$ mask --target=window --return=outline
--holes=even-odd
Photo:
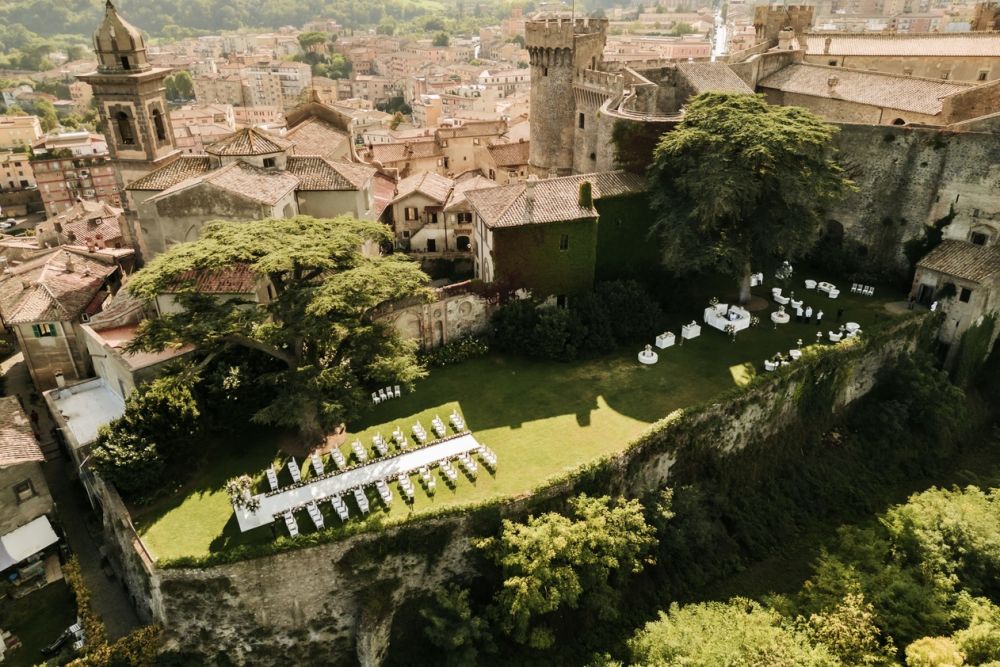
[[[28,500],[36,495],[33,485],[30,479],[28,479],[17,484],[13,487],[16,500],[19,504]]]
[[[972,232],[970,236],[970,242],[976,245],[983,246],[987,244],[988,238],[987,234],[980,232]]]
[[[904,68],[903,69],[903,74],[909,76],[913,75],[913,69],[910,67],[906,67]]]
[[[407,221],[416,221],[418,218],[418,209],[415,207],[404,207],[404,219]]]
[[[152,117],[156,136],[158,141],[166,141],[166,132],[162,114],[158,108],[154,108],[152,111]]]
[[[118,130],[119,138],[121,145],[135,145],[135,139],[130,118],[124,111],[120,111],[115,114],[115,120]]]
[[[547,76],[548,74],[548,69],[547,67],[543,67],[542,70],[542,76]]]
[[[53,337],[58,335],[56,327],[54,324],[36,324],[31,326],[34,337],[38,338],[45,337]]]
[[[569,236],[565,234],[560,236],[559,247],[560,251],[564,251],[568,250],[569,244]]]
[[[970,301],[972,292],[969,288],[962,288],[959,295],[959,301],[964,303],[968,303]]]
[[[410,238],[410,231],[408,230],[403,230],[402,235],[404,239],[406,239]]]
[[[426,250],[429,252],[436,252],[436,239],[428,239],[426,242]]]
[[[580,129],[584,129],[585,127],[585,114],[581,112],[581,113],[578,114],[578,128]]]
[[[489,176],[490,180],[496,180],[496,174],[494,169],[489,169]]]
[[[276,159],[272,157],[262,159],[264,168],[274,168],[276,165]]]
[[[129,60],[127,56],[122,56],[121,55],[120,60],[122,67],[122,69],[126,70],[130,70],[131,68]]]
[[[988,74],[988,70],[979,70],[977,80],[980,81],[986,81],[987,79]]]
[[[950,72],[946,72],[948,71],[942,73],[940,78],[943,80],[948,80],[950,76]]]
[[[458,224],[472,224],[472,212],[461,212],[457,214],[457,220]]]
[[[836,60],[832,60],[828,61],[828,66],[837,66],[838,61]]]

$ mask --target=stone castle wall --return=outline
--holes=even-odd
[[[660,421],[622,452],[589,465],[587,475],[565,478],[526,496],[477,509],[410,522],[324,544],[249,560],[201,568],[148,569],[133,538],[127,516],[109,519],[122,556],[131,563],[125,579],[141,607],[167,628],[169,647],[212,654],[223,651],[239,664],[379,664],[387,651],[394,608],[407,599],[432,593],[447,581],[475,576],[476,561],[469,538],[495,529],[501,518],[521,519],[579,491],[577,484],[587,484],[589,491],[638,496],[672,482],[684,482],[685,451],[696,457],[708,447],[724,453],[738,451],[752,442],[763,441],[806,420],[796,402],[802,391],[829,382],[832,408],[840,408],[868,394],[882,368],[899,354],[913,350],[920,336],[919,327],[904,322],[894,334],[860,347],[840,346],[825,353],[835,355],[840,372],[824,376],[810,360],[731,397],[684,414],[678,412]]]

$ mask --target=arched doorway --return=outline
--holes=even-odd
[[[135,137],[132,126],[131,119],[127,113],[123,111],[118,111],[115,115],[115,124],[118,130],[119,140],[121,145],[135,145]]]

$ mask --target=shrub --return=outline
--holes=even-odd
[[[486,355],[489,351],[489,344],[483,337],[469,336],[448,343],[424,352],[421,356],[422,360],[427,366],[440,367],[463,362],[470,359]]]
[[[961,667],[964,663],[964,658],[953,641],[946,637],[925,637],[914,642],[907,646],[905,653],[908,667]]]

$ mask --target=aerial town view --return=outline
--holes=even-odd
[[[303,666],[423,667],[1000,667],[1000,5],[994,0],[552,0],[0,0],[0,663],[6,666],[154,667]]]

